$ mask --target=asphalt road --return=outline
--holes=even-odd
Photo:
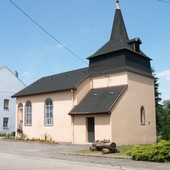
[[[48,144],[42,143],[28,142],[8,141],[0,140],[0,170],[55,170],[61,169],[64,170],[68,169],[71,170],[86,170],[88,167],[88,170],[110,170],[108,169],[117,170],[170,170],[170,164],[143,162],[134,161],[126,159],[120,159],[108,158],[98,157],[80,156],[63,154],[63,152],[66,152],[74,150],[88,149],[90,147],[87,145],[81,145],[59,144]]]
[[[7,154],[0,154],[0,170],[41,170],[69,170],[92,170],[117,170],[121,168],[117,167],[103,165],[98,165],[83,163],[78,162],[74,162],[59,160],[53,159],[32,157]]]

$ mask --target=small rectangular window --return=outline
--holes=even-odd
[[[9,118],[3,118],[3,128],[6,129],[8,128],[9,120]]]
[[[9,99],[4,99],[4,110],[9,110]]]

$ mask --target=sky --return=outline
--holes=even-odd
[[[32,83],[42,77],[82,68],[88,66],[88,61],[86,58],[90,56],[94,53],[108,41],[110,37],[113,21],[116,5],[116,0],[11,0],[16,4],[34,20],[57,40],[56,41],[43,31],[34,23],[13,5],[10,0],[0,0],[0,66],[6,66],[13,72],[18,71],[20,80],[27,85]],[[120,0],[120,6],[128,34],[130,39],[138,37],[142,40],[141,50],[148,56],[152,58],[151,65],[153,67],[158,78],[159,87],[159,91],[161,94],[162,100],[166,100],[170,99],[170,15],[170,0]],[[64,48],[57,41],[61,42],[66,47],[78,56],[78,57],[72,54]]]

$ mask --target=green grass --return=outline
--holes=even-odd
[[[107,157],[108,155],[111,156],[129,156],[125,153],[130,150],[131,150],[133,146],[122,146],[118,147],[118,148],[120,152],[121,153],[116,153],[106,154]],[[75,154],[86,155],[95,155],[93,156],[97,155],[98,156],[103,155],[101,151],[92,151],[89,149],[85,150],[79,150],[71,152],[71,153]]]
[[[127,151],[131,150],[134,146],[135,145],[130,145],[128,146],[122,146],[118,147],[120,152],[120,153],[125,154],[126,154]]]

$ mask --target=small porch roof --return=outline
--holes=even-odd
[[[92,89],[81,102],[70,111],[69,115],[76,115],[93,114],[100,114],[105,113],[103,114],[111,113],[111,110],[121,96],[125,90],[127,86],[128,85],[123,85],[121,86],[117,86],[104,88],[96,89]]]

